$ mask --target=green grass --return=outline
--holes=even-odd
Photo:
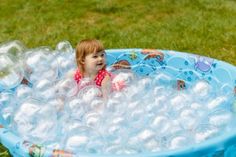
[[[1,12],[0,21],[0,42],[3,42],[16,39],[22,41],[28,47],[50,46],[54,48],[59,41],[66,40],[70,41],[74,47],[79,40],[86,38],[96,38],[102,40],[107,48],[146,48],[169,49],[189,52],[212,57],[229,62],[236,65],[236,2],[233,0],[157,0],[156,1],[150,0],[83,0],[78,1],[68,0],[20,0],[1,0],[0,7]]]
[[[1,145],[0,146],[0,157],[10,157],[10,154],[6,148]]]
[[[71,0],[1,0],[0,7],[0,42],[6,42],[12,40],[20,40],[29,48],[44,46],[50,46],[54,48],[59,41],[68,40],[74,47],[79,40],[86,38],[96,38],[101,40],[107,48],[144,48],[167,49],[189,52],[211,57],[226,61],[236,66],[236,0],[136,0],[78,0],[80,1]]]

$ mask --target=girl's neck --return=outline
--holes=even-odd
[[[95,79],[96,75],[97,74],[93,73],[84,72],[83,77],[87,77],[93,79]]]

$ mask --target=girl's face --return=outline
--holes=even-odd
[[[93,74],[93,75],[97,74],[98,71],[102,69],[105,65],[106,62],[105,57],[105,53],[106,52],[102,51],[97,53],[92,53],[86,56],[84,61],[84,65],[85,73],[89,74]]]

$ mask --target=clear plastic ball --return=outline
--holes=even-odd
[[[0,87],[0,91],[2,90],[6,90],[14,88],[20,84],[23,79],[23,72],[22,67],[21,67],[19,62],[15,59],[15,57],[9,54],[0,54]]]

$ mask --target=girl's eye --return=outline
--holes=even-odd
[[[93,56],[93,58],[97,58],[97,56]]]
[[[101,57],[104,57],[105,54],[103,53],[102,52]]]

